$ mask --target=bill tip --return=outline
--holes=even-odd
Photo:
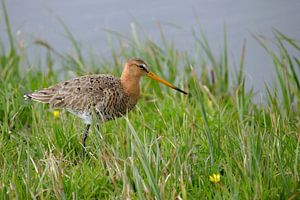
[[[176,90],[186,95],[188,94],[188,93],[178,88],[175,88]]]

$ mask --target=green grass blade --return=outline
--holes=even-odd
[[[157,199],[161,199],[159,188],[155,180],[155,178],[151,165],[149,161],[149,156],[147,156],[147,154],[143,146],[141,141],[138,136],[132,125],[126,117],[126,121],[129,128],[131,132],[134,137],[134,142],[136,145],[135,150],[138,156],[139,160],[140,161],[147,176],[147,180],[149,183],[150,187],[152,190],[156,198]]]

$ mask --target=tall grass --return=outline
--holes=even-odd
[[[194,59],[174,48],[162,33],[162,45],[149,40],[132,26],[132,37],[113,33],[109,36],[120,42],[118,48],[110,46],[113,59],[94,62],[94,59],[89,60],[81,54],[81,48],[66,26],[62,23],[76,52],[76,56],[65,53],[58,53],[45,41],[37,41],[41,48],[47,48],[46,66],[38,66],[28,60],[26,53],[21,54],[14,36],[10,28],[8,14],[2,4],[10,47],[5,47],[1,38],[0,65],[0,199],[168,199],[299,199],[299,143],[300,139],[299,104],[299,54],[293,57],[287,50],[291,47],[300,52],[299,43],[278,31],[274,32],[275,40],[271,41],[255,36],[257,40],[268,53],[273,61],[278,80],[272,87],[266,86],[266,104],[260,105],[253,103],[253,90],[245,90],[244,61],[246,54],[246,44],[241,48],[240,67],[233,76],[233,80],[229,79],[230,58],[227,54],[228,45],[225,30],[223,52],[219,58],[214,55],[204,34],[194,31],[195,44],[201,46],[199,55],[205,55],[200,59]],[[142,96],[137,107],[125,117],[93,128],[87,141],[88,159],[82,160],[80,140],[84,127],[80,120],[63,111],[59,118],[55,118],[48,106],[23,101],[23,93],[53,84],[62,79],[61,73],[68,78],[70,69],[77,75],[88,73],[107,72],[119,75],[121,70],[120,66],[126,58],[141,57],[148,62],[154,72],[189,91],[189,96],[183,96],[156,83],[146,80],[142,81]],[[208,177],[214,173],[221,173],[220,183],[211,183]],[[53,59],[58,61],[61,68],[58,72],[53,70]],[[274,43],[278,50],[271,48]]]

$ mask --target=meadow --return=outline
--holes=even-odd
[[[26,49],[11,31],[8,14],[4,8],[2,17],[7,29],[8,46],[4,46],[4,38],[0,39],[0,199],[184,199],[298,199],[300,194],[299,160],[300,128],[300,86],[299,82],[300,66],[300,43],[274,29],[274,38],[269,39],[253,35],[272,60],[277,79],[271,86],[266,84],[264,88],[265,95],[262,103],[255,102],[255,89],[245,89],[246,79],[244,73],[244,60],[247,55],[246,44],[241,49],[241,54],[235,72],[229,71],[230,60],[225,30],[223,49],[218,55],[210,49],[209,42],[201,31],[194,31],[195,50],[200,56],[196,58],[179,50],[162,34],[160,45],[146,38],[133,27],[131,36],[125,36],[111,32],[111,40],[118,43],[117,47],[111,45],[111,58],[83,55],[81,50],[85,47],[76,40],[66,26],[62,24],[73,52],[58,52],[45,41],[35,40],[36,45],[45,53],[36,63],[30,60]],[[81,151],[81,135],[85,127],[80,119],[64,111],[56,112],[47,105],[24,101],[23,94],[80,75],[98,73],[109,73],[117,76],[121,74],[123,62],[132,57],[144,58],[154,72],[190,93],[182,95],[145,77],[142,82],[142,95],[135,109],[125,117],[93,127],[87,140],[87,158],[82,160]],[[293,55],[288,52],[291,48],[299,54]]]

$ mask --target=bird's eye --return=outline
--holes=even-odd
[[[144,70],[146,70],[146,68],[144,64],[140,64],[139,66],[138,64],[138,67]]]

